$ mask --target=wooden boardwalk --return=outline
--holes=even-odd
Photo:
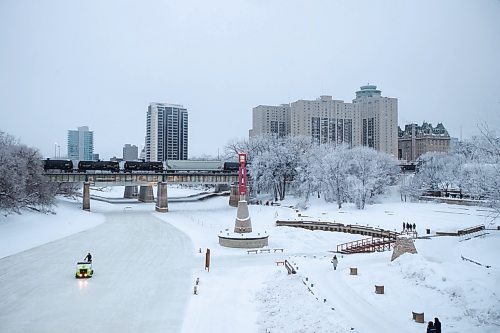
[[[345,254],[361,253],[378,252],[387,251],[394,247],[395,243],[395,238],[367,238],[361,240],[344,243],[337,245],[337,252]]]
[[[276,226],[282,226],[297,227],[304,228],[310,230],[318,230],[356,234],[373,237],[382,238],[389,238],[394,239],[401,234],[400,233],[393,231],[377,228],[365,226],[357,225],[345,225],[341,223],[330,222],[310,221],[281,221],[280,220],[276,221]]]
[[[397,237],[400,233],[393,231],[365,226],[355,225],[345,225],[341,223],[314,221],[278,221],[276,221],[276,226],[284,226],[304,228],[310,230],[319,230],[335,232],[341,232],[368,236],[371,238],[366,238],[361,240],[349,242],[337,245],[337,252],[346,254],[357,253],[361,253],[390,250],[394,245]]]

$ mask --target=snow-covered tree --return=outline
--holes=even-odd
[[[266,191],[273,193],[275,200],[284,200],[288,186],[293,183],[301,160],[306,152],[311,146],[310,140],[303,137],[295,137],[279,138],[271,136],[257,138],[257,142],[252,148],[252,158],[250,166],[250,172],[252,179],[254,190],[261,191]]]
[[[36,149],[28,147],[17,142],[12,136],[0,131],[0,210],[6,214],[15,212],[20,213],[23,208],[27,208],[44,211],[50,208],[53,203],[55,190],[55,186],[47,182],[43,176],[43,172],[42,157]]]
[[[310,196],[315,192],[319,196],[322,189],[322,184],[323,180],[322,178],[323,174],[318,167],[320,164],[323,157],[327,151],[323,146],[318,146],[314,145],[308,150],[306,150],[303,156],[299,161],[296,170],[297,174],[294,180],[293,187],[296,191],[296,194],[303,200],[298,204],[302,208],[307,208]]]
[[[420,187],[425,189],[446,191],[446,192],[452,188],[459,188],[462,166],[464,162],[464,159],[462,155],[437,152],[427,152],[418,158],[419,169],[416,180],[420,182]]]
[[[500,215],[500,129],[491,129],[486,125],[480,127],[482,136],[473,140],[471,144],[475,149],[477,158],[483,165],[481,178],[483,187],[487,193],[486,197],[490,205],[496,212],[496,216]]]
[[[349,150],[350,156],[349,187],[349,196],[359,209],[364,209],[365,205],[374,197],[378,194],[383,193],[384,189],[394,181],[398,172],[397,161],[386,154],[379,152],[367,147],[357,147]]]
[[[350,151],[347,146],[342,145],[331,149],[321,158],[313,170],[317,176],[321,181],[326,202],[336,202],[339,209],[341,208],[343,203],[347,201],[349,188],[348,185],[348,181],[351,162],[350,159]]]

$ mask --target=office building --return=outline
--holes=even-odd
[[[138,159],[138,147],[134,145],[129,144],[125,144],[123,148],[123,160],[126,161],[134,161]]]
[[[332,96],[324,95],[315,100],[302,100],[278,106],[267,106],[261,105],[253,108],[252,127],[249,133],[251,137],[266,134],[274,134],[279,136],[294,135],[311,136],[311,140],[319,144],[346,144],[351,147],[364,145],[397,157],[398,147],[398,102],[396,98],[383,97],[375,85],[366,85],[356,92],[356,97],[351,103],[333,99]]]
[[[72,160],[94,160],[94,152],[93,131],[89,131],[89,126],[82,126],[75,130],[68,130],[67,144],[68,154],[68,158]]]
[[[151,103],[148,108],[147,115],[145,146],[145,160],[150,161],[185,160],[188,158],[188,110],[181,105],[161,103]]]
[[[410,124],[406,125],[404,130],[398,127],[398,160],[415,161],[420,156],[428,152],[449,152],[451,139],[447,131],[442,123],[438,123],[434,128],[431,123],[424,122],[421,126],[414,124]]]

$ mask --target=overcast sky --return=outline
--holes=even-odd
[[[47,157],[53,156],[55,143],[59,143],[62,156],[66,155],[67,130],[87,125],[94,133],[95,152],[103,158],[121,156],[124,143],[144,146],[147,105],[151,102],[183,104],[189,111],[189,156],[217,155],[230,140],[247,138],[251,123],[252,108],[260,104],[275,105],[326,95],[350,102],[361,85],[376,84],[385,96],[399,99],[399,126],[414,122],[443,123],[452,136],[465,138],[478,133],[477,123],[500,128],[500,0],[343,1],[243,0],[214,1],[198,0],[167,1],[153,0],[136,1],[0,0],[0,129],[39,149]]]

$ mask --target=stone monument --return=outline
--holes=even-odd
[[[228,228],[224,231],[220,231],[219,238],[219,243],[221,246],[237,248],[260,248],[268,245],[268,237],[267,232],[262,233],[253,231],[248,206],[246,199],[247,189],[246,158],[246,154],[240,152],[239,157],[240,168],[239,166],[239,176],[238,193],[239,197],[236,220],[233,232],[230,232]]]
[[[395,245],[391,259],[391,261],[393,261],[403,254],[405,253],[409,253],[416,254],[417,252],[413,239],[405,235],[406,236],[399,236],[397,237]]]

